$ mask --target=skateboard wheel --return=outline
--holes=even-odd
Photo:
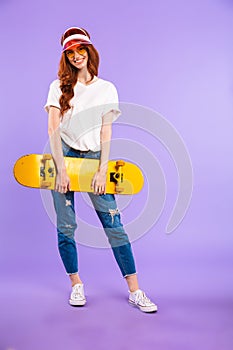
[[[48,160],[52,159],[52,158],[51,154],[44,154],[43,156],[43,160]]]
[[[48,171],[50,173],[52,173],[54,169],[53,168],[49,168]]]
[[[50,187],[51,186],[51,182],[47,181],[42,181],[41,184],[42,189],[43,188]]]
[[[116,160],[116,165],[117,167],[122,166],[126,165],[125,164],[125,162],[121,160],[117,161]]]

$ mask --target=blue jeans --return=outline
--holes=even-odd
[[[97,214],[101,222],[110,244],[117,263],[124,277],[136,273],[135,264],[130,243],[127,235],[124,230],[117,207],[114,195],[112,194],[96,195],[92,193],[88,193]],[[57,216],[57,224],[58,244],[59,252],[66,270],[67,274],[74,274],[78,272],[78,257],[76,243],[74,237],[77,226],[75,213],[74,198],[74,191],[69,191],[64,194],[55,191],[51,191],[53,197],[54,205]],[[85,152],[72,149],[62,141],[63,152],[64,156],[80,158],[100,158],[100,151],[96,152],[91,151]]]

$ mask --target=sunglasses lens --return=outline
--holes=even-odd
[[[78,47],[73,50],[68,50],[66,51],[66,55],[69,59],[73,59],[75,55],[75,51],[76,52],[81,55],[84,55],[86,52],[86,48],[84,47]]]
[[[74,52],[72,51],[68,51],[67,53],[66,51],[66,56],[70,59],[74,58]]]
[[[79,47],[81,48],[77,48],[77,52],[82,55],[85,54],[86,50],[84,47]]]

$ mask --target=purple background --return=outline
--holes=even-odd
[[[233,309],[232,254],[232,165],[233,130],[232,113],[232,53],[233,2],[229,0],[192,0],[96,1],[9,1],[0,0],[1,48],[1,147],[3,155],[1,165],[1,244],[0,248],[1,294],[0,349],[37,350],[54,348],[58,350],[69,349],[142,349],[232,349],[232,313]],[[60,34],[71,25],[83,26],[89,31],[101,57],[100,76],[115,83],[119,91],[120,100],[149,107],[159,112],[174,125],[184,140],[192,160],[194,172],[194,189],[191,205],[182,223],[171,235],[166,235],[165,230],[177,189],[177,176],[172,162],[155,139],[147,143],[163,165],[168,184],[168,193],[165,208],[157,224],[145,235],[133,244],[141,287],[159,304],[159,313],[151,315],[143,314],[127,306],[127,289],[109,250],[79,246],[80,264],[89,304],[83,309],[68,307],[69,283],[57,253],[55,229],[46,214],[38,191],[21,187],[13,180],[12,171],[15,160],[23,154],[42,152],[47,141],[47,116],[43,110],[49,83],[55,78],[60,54]],[[127,137],[127,130],[115,127],[115,136]],[[133,135],[137,140],[137,131]]]

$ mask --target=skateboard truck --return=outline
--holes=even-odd
[[[114,182],[115,184],[116,193],[120,193],[124,191],[124,187],[121,187],[124,181],[124,175],[122,170],[123,170],[122,168],[125,164],[125,162],[121,160],[117,161],[116,162],[116,166],[115,164],[116,172],[111,172],[110,175],[110,182]]]
[[[40,187],[45,189],[50,187],[53,185],[54,185],[55,178],[54,165],[53,163],[51,154],[44,154],[41,160],[40,173]]]

